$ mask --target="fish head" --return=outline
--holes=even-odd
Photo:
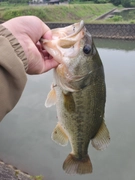
[[[68,58],[68,63],[72,57],[76,57],[79,51],[79,46],[78,48],[76,44],[78,44],[77,42],[82,38],[83,34],[82,30],[84,26],[84,22],[82,20],[80,23],[76,23],[72,25],[62,28],[60,28],[52,29],[52,40],[48,40],[44,39],[41,40],[42,45],[55,60],[61,64],[65,64]]]
[[[82,79],[82,78],[91,72],[97,67],[102,65],[101,61],[95,46],[91,35],[86,29],[83,21],[79,21],[81,22],[62,28],[60,28],[52,29],[52,39],[50,40],[43,40],[42,43],[43,46],[48,52],[59,64],[57,68],[57,74],[62,77],[67,79],[74,80]]]

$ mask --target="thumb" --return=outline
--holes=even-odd
[[[44,39],[51,40],[52,38],[52,31],[49,29],[43,36]]]

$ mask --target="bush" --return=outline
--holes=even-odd
[[[102,3],[100,4],[104,3],[108,3],[110,1],[108,0],[94,0],[94,3],[100,3],[98,4]]]
[[[30,1],[26,0],[9,0],[9,3],[28,3]]]
[[[116,15],[111,18],[111,19],[116,22],[121,21],[123,20],[122,16]]]
[[[135,20],[130,20],[129,24],[130,23],[131,24],[135,24]]]
[[[120,5],[121,4],[121,0],[110,0],[110,2],[111,2],[116,6]]]
[[[130,7],[132,5],[130,3],[132,2],[129,0],[121,0],[121,3],[123,7]]]

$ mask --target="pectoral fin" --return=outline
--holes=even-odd
[[[96,135],[92,140],[91,143],[93,146],[94,147],[98,150],[104,150],[108,145],[110,141],[110,137],[109,132],[106,126],[104,120],[99,130]]]
[[[51,88],[51,90],[48,94],[47,98],[45,102],[45,106],[47,107],[51,107],[51,106],[56,104],[56,99],[57,99],[56,97],[56,93],[54,87],[54,85],[52,85]]]
[[[68,137],[65,132],[61,125],[58,123],[55,128],[52,134],[52,136],[51,136],[54,141],[59,144],[63,146],[66,146],[68,142]]]

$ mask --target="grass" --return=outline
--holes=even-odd
[[[6,3],[4,4],[1,3],[0,8],[0,19],[4,21],[8,20],[15,17],[25,15],[34,15],[40,18],[41,19],[45,22],[64,22],[71,23],[76,22],[82,19],[86,22],[84,23],[89,23],[93,21],[99,16],[113,9],[114,7],[113,5],[108,3],[109,4],[72,4],[52,5],[35,6],[23,5],[13,5],[15,4],[7,5]]]
[[[124,23],[135,24],[135,19],[130,18],[130,20],[128,20],[124,21],[122,17],[117,15],[116,15],[112,18],[101,20],[96,21],[95,19],[105,13],[117,7],[115,7],[115,6],[110,3],[102,4],[95,4],[91,2],[91,3],[86,4],[86,1],[85,4],[70,4],[50,5],[37,5],[20,4],[16,4],[0,3],[0,19],[1,21],[5,21],[18,16],[30,15],[34,15],[38,17],[48,24],[48,22],[55,23],[72,23],[77,22],[83,19],[85,23]],[[122,6],[119,6],[118,9],[122,9]]]

